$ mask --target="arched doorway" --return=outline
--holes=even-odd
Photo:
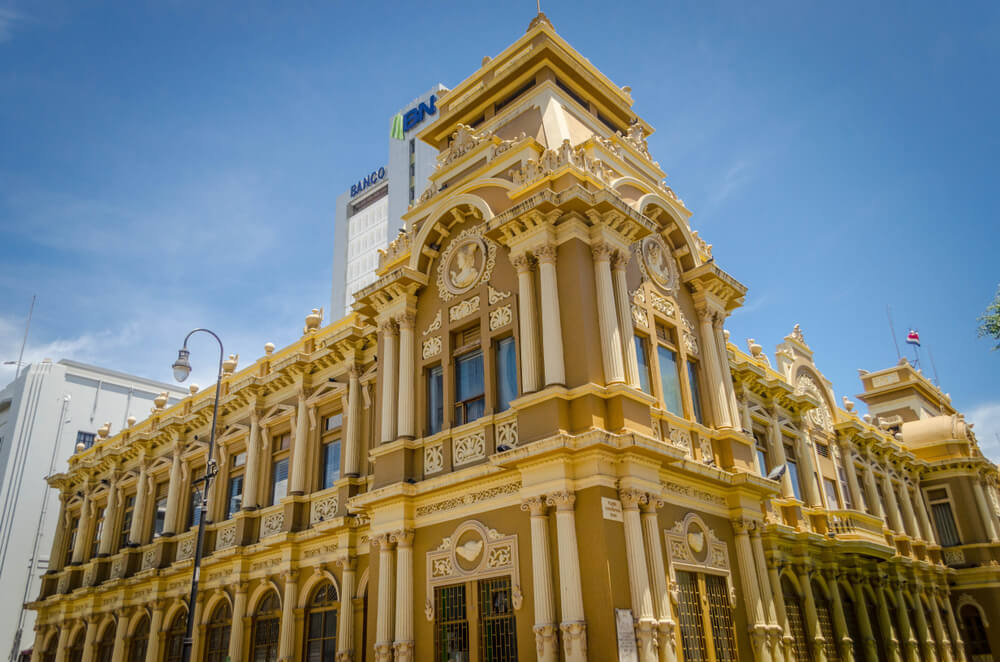
[[[811,658],[809,654],[808,640],[804,625],[804,613],[800,596],[796,588],[788,577],[784,576],[781,581],[782,593],[785,604],[786,614],[793,643],[791,652],[795,662],[810,662]]]
[[[339,598],[333,584],[329,582],[324,582],[314,592],[308,606],[306,621],[305,644],[303,648],[303,654],[304,662],[328,662],[335,659],[337,647],[337,634]]]
[[[213,610],[210,620],[206,628],[205,662],[225,662],[228,655],[229,644],[232,620],[232,611],[228,602],[224,598]]]
[[[166,636],[164,656],[164,662],[181,662],[183,653],[183,641],[186,631],[187,609],[178,609],[174,616]]]
[[[68,649],[66,658],[68,662],[82,662],[84,648],[86,625],[85,627],[79,628]]]
[[[149,634],[149,621],[145,614],[133,632],[128,652],[128,662],[145,662],[146,652],[148,646]]]
[[[112,620],[105,628],[103,633],[97,645],[96,658],[96,662],[111,662],[113,653],[115,637],[116,623]]]
[[[252,651],[251,662],[277,662],[281,619],[280,606],[276,592],[270,590],[259,602],[253,618],[252,639]]]
[[[964,604],[959,611],[967,657],[971,661],[984,659],[979,656],[992,656],[988,640],[986,627],[979,608],[972,604]]]

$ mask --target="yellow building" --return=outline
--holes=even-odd
[[[381,258],[378,280],[358,294],[353,315],[324,327],[314,310],[300,340],[237,371],[235,358],[225,365],[217,437],[218,476],[212,487],[192,659],[209,662],[610,660],[806,662],[981,662],[1000,646],[987,615],[1000,613],[997,468],[981,455],[971,430],[943,393],[906,362],[862,377],[867,416],[836,402],[797,326],[772,359],[750,340],[746,353],[729,340],[723,321],[743,301],[745,287],[718,266],[645,144],[652,127],[633,114],[631,91],[615,85],[537,16],[524,36],[438,100],[440,118],[419,137],[441,151],[431,185],[406,215],[406,228]],[[50,483],[62,493],[61,530],[36,608],[35,662],[174,662],[179,661],[195,543],[198,478],[205,473],[213,390],[164,409],[78,453]]]

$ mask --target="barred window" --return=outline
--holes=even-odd
[[[277,595],[272,591],[262,599],[258,606],[253,619],[252,647],[251,662],[277,662],[281,615]]]
[[[962,544],[954,517],[949,494],[945,488],[928,490],[927,495],[934,524],[938,534],[939,541],[942,547],[954,546]]]
[[[164,657],[164,662],[179,662],[182,660],[183,648],[183,641],[186,630],[186,623],[187,615],[185,610],[179,610],[174,618],[166,637],[166,645]]]
[[[727,578],[719,575],[677,571],[676,576],[678,587],[678,601],[682,646],[686,662],[724,662],[738,659],[733,615],[729,597]],[[711,633],[711,637],[706,637],[706,632]]]
[[[232,612],[229,603],[223,600],[213,610],[211,619],[206,628],[206,647],[205,662],[224,662],[228,656],[228,652],[232,620]]]
[[[435,588],[434,596],[435,600],[435,660],[442,662],[467,662],[469,653],[469,626],[466,610],[465,584]]]
[[[517,662],[516,626],[513,611],[510,576],[503,576],[479,581],[479,607],[480,661],[485,662]]]
[[[813,583],[812,588],[820,632],[824,639],[824,649],[826,656],[827,662],[840,662],[839,650],[833,628],[829,601],[827,600],[826,595],[818,584]]]
[[[149,622],[147,618],[143,616],[142,620],[133,633],[131,642],[129,648],[128,662],[145,662],[147,648],[149,637]]]
[[[325,583],[316,590],[311,600],[306,621],[307,626],[304,650],[304,662],[327,662],[335,659],[337,647],[338,596],[335,589],[331,583]]]
[[[809,662],[810,658],[809,651],[809,645],[804,625],[802,604],[799,595],[787,577],[783,577],[781,582],[783,599],[785,603],[787,620],[792,638],[792,649],[796,662]]]

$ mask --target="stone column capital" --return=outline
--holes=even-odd
[[[527,253],[522,253],[510,256],[510,261],[518,274],[529,272],[532,268],[533,262],[532,256]]]
[[[648,497],[646,493],[640,490],[629,488],[619,490],[619,497],[625,510],[637,510],[640,504],[648,503]]]
[[[404,529],[396,531],[391,534],[391,541],[396,544],[398,548],[411,548],[414,537],[414,531],[411,529]]]
[[[667,503],[659,497],[652,494],[647,494],[647,500],[640,504],[641,511],[645,514],[655,515],[657,510],[663,507]]]
[[[606,261],[610,261],[611,259],[613,250],[607,243],[598,241],[592,244],[591,247],[592,256],[595,262]]]
[[[547,495],[546,500],[547,504],[556,507],[558,511],[573,511],[576,499],[575,493],[570,491],[557,491]]]
[[[335,560],[334,563],[340,567],[344,571],[353,571],[356,569],[357,561],[357,557],[350,554],[348,554]]]
[[[530,515],[533,517],[544,517],[547,513],[547,507],[546,497],[543,495],[525,498],[520,507],[522,511],[530,511]]]
[[[379,324],[379,332],[387,336],[394,336],[398,334],[399,326],[395,319],[388,319]]]
[[[375,535],[370,538],[370,543],[381,551],[387,551],[392,549],[394,545],[391,533],[382,533],[384,534]]]
[[[544,264],[553,264],[556,262],[557,252],[557,246],[554,244],[545,244],[535,249],[534,254],[539,263]]]
[[[400,328],[401,329],[413,330],[415,326],[416,316],[411,312],[407,312],[398,316],[397,320]]]
[[[611,257],[611,267],[613,271],[625,271],[630,260],[630,255],[622,251],[614,251]]]

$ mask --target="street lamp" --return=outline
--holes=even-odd
[[[211,482],[218,470],[214,457],[215,434],[221,383],[224,351],[221,339],[213,331],[203,328],[197,328],[188,333],[181,348],[178,352],[178,357],[172,366],[174,375],[178,382],[183,382],[190,375],[191,367],[189,360],[190,352],[187,348],[188,339],[197,332],[209,333],[219,344],[219,367],[216,385],[207,459],[199,510],[199,519],[187,615],[186,631],[182,644],[182,653],[181,662],[190,662],[193,640],[194,616],[197,596],[206,520],[207,496]]]

